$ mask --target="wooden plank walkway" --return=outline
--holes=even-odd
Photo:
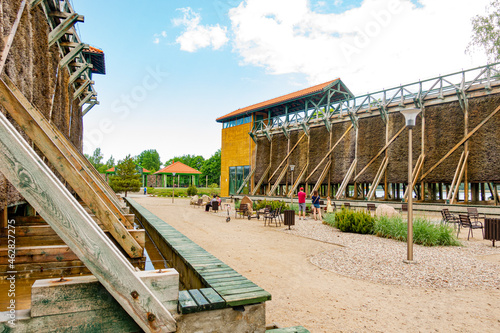
[[[271,295],[266,291],[231,268],[226,264],[211,254],[174,228],[130,198],[125,198],[126,202],[138,216],[142,216],[142,218],[161,234],[162,239],[184,262],[200,279],[206,288],[212,288],[224,301],[226,306],[235,306],[261,303],[271,299]],[[194,289],[179,296],[187,303],[186,307],[194,307],[193,302],[198,305],[198,310],[207,304],[199,297],[198,289]],[[205,289],[199,289],[199,290],[208,300]],[[191,308],[187,311],[193,312]]]

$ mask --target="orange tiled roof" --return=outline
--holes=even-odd
[[[216,119],[216,121],[219,121],[242,114],[278,104],[283,103],[287,101],[296,99],[315,93],[322,91],[326,87],[330,85],[340,79],[339,78],[320,84],[304,89],[288,94],[278,97],[262,102],[239,109]]]
[[[155,174],[164,173],[173,173],[173,172],[181,174],[201,174],[201,172],[184,164],[180,162],[174,162],[174,163],[156,172]]]
[[[104,53],[103,50],[99,49],[95,47],[89,46],[86,50],[87,52],[96,53],[102,54]]]

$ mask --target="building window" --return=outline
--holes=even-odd
[[[227,128],[236,126],[248,123],[251,123],[252,119],[252,117],[250,114],[249,116],[243,117],[224,122],[223,124],[223,128]]]
[[[243,183],[243,182],[250,172],[250,166],[246,165],[248,166],[241,166],[229,167],[229,195],[236,194],[236,193]],[[243,194],[248,194],[248,183],[243,189],[241,192]]]

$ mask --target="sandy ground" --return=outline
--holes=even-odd
[[[225,223],[225,217],[210,213],[205,213],[203,209],[190,207],[187,199],[176,199],[173,205],[171,199],[135,196],[135,200],[233,268],[272,294],[272,300],[266,303],[266,324],[278,323],[282,327],[303,325],[312,332],[500,332],[500,292],[499,288],[486,290],[472,289],[460,290],[448,289],[416,288],[379,284],[341,276],[313,265],[309,259],[321,252],[332,250],[336,245],[288,234],[280,228],[264,226],[262,220],[235,219],[233,214],[229,223]]]

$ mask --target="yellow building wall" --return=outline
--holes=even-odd
[[[229,167],[250,165],[251,170],[253,168],[254,160],[255,143],[248,134],[251,130],[253,126],[252,122],[228,128],[222,129],[221,156],[221,196],[229,196]]]

